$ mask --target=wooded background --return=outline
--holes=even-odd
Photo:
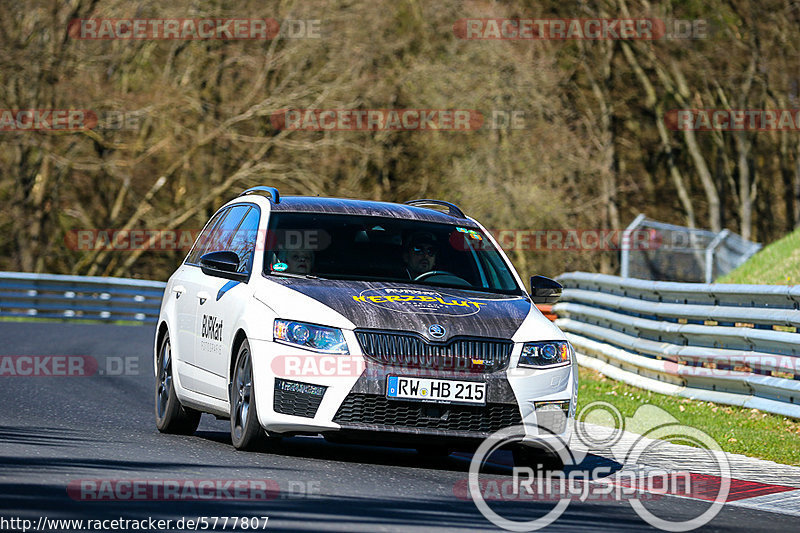
[[[423,197],[450,200],[492,229],[623,229],[639,212],[663,221],[716,230],[728,228],[752,240],[771,242],[800,223],[800,132],[674,132],[664,125],[665,112],[680,108],[799,109],[800,7],[793,1],[670,1],[654,3],[633,0],[504,2],[439,0],[301,1],[212,1],[51,0],[2,1],[0,24],[0,109],[89,109],[124,113],[136,123],[128,129],[97,128],[79,132],[0,132],[0,270],[101,275],[166,279],[185,255],[179,251],[84,251],[71,249],[64,241],[70,230],[93,228],[199,229],[220,205],[250,185],[276,185],[282,193],[400,201]],[[408,108],[524,111],[525,129],[484,129],[468,132],[352,132],[276,131],[269,116],[280,108]],[[473,17],[549,18],[646,17],[707,21],[706,38],[645,41],[514,41],[458,39],[452,30],[455,20]],[[215,17],[320,20],[321,38],[279,38],[267,41],[77,40],[67,34],[68,21],[81,18],[192,18]],[[554,275],[571,270],[616,272],[617,252],[513,250],[509,254],[522,275]]]

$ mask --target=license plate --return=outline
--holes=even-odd
[[[422,378],[416,378],[397,376],[387,376],[387,397],[394,399],[404,399],[423,400],[447,403],[467,403],[485,405],[486,401],[486,383]]]

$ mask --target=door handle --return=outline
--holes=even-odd
[[[181,296],[185,291],[185,287],[178,285],[179,286],[174,286],[172,290],[175,294],[176,299],[180,298]]]
[[[200,305],[203,305],[210,297],[209,293],[208,293],[204,291],[200,291],[197,295],[199,299],[200,303]]]

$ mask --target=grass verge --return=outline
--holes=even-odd
[[[612,404],[626,417],[632,417],[640,406],[649,404],[665,410],[682,424],[693,427],[705,432],[717,442],[724,451],[774,461],[779,463],[800,466],[800,421],[755,410],[662,395],[615,381],[593,370],[581,367],[580,374],[578,409],[594,401],[603,401]],[[637,433],[635,428],[625,428]]]
[[[715,281],[721,283],[794,285],[800,283],[800,229],[795,231],[768,245],[736,269]]]

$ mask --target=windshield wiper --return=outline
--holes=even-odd
[[[269,275],[289,277],[289,278],[308,279],[313,279],[322,280],[327,279],[315,275],[309,274],[301,274],[285,272],[281,272],[272,270],[269,273]]]

